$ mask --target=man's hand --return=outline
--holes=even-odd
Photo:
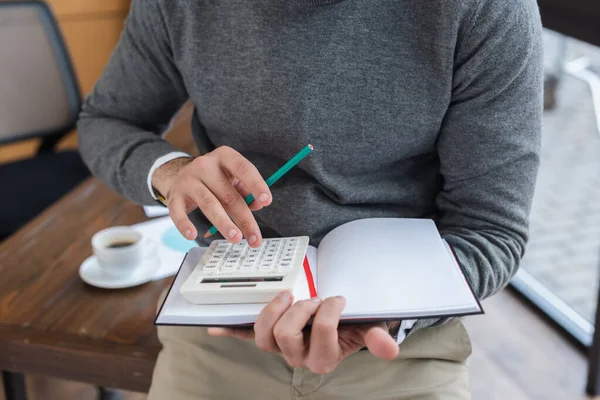
[[[176,159],[159,167],[152,176],[152,186],[165,197],[170,215],[180,233],[190,240],[196,239],[198,233],[187,214],[196,208],[200,209],[207,219],[215,225],[224,238],[235,244],[245,237],[251,247],[258,247],[261,242],[261,233],[252,213],[271,203],[272,197],[268,186],[254,165],[236,151],[228,147],[224,146],[196,159],[186,158]],[[246,205],[244,198],[251,193],[255,199],[250,205]]]
[[[214,336],[232,336],[237,338],[254,340],[257,346],[264,351],[280,353],[291,367],[305,367],[318,374],[325,374],[333,371],[342,360],[366,346],[373,355],[380,358],[390,360],[397,356],[399,349],[395,341],[389,334],[384,324],[343,325],[338,327],[341,313],[345,305],[345,300],[341,297],[328,298],[322,302],[318,299],[300,301],[292,305],[292,296],[287,292],[283,292],[267,305],[259,315],[253,329],[209,328],[208,333]],[[315,316],[309,330],[304,328],[312,316]]]

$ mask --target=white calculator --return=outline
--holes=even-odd
[[[180,292],[188,301],[194,304],[262,303],[266,303],[273,299],[279,292],[293,289],[299,274],[303,271],[303,263],[309,241],[307,236],[298,237],[270,238],[263,239],[260,248],[249,248],[246,239],[236,244],[231,244],[224,240],[215,240],[210,245],[194,270],[181,287]]]

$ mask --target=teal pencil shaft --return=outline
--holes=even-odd
[[[309,144],[300,151],[280,168],[265,181],[269,188],[303,159],[313,150],[313,146]],[[245,202],[248,206],[254,200],[252,193],[245,198]],[[212,235],[216,233],[218,229],[214,225],[208,230],[207,234]]]

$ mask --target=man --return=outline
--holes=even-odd
[[[244,239],[258,247],[263,237],[308,235],[315,246],[328,231],[345,222],[366,217],[433,217],[480,300],[498,292],[516,272],[527,242],[529,210],[537,172],[542,110],[542,68],[541,25],[535,0],[434,0],[425,2],[372,0],[204,1],[168,0],[135,0],[116,50],[97,85],[85,102],[79,125],[80,152],[93,172],[123,196],[142,204],[154,204],[158,194],[166,198],[170,214],[183,236],[204,243],[202,235],[213,223],[231,243]],[[149,399],[342,399],[468,399],[469,339],[459,319],[404,321],[382,325],[337,326],[344,301],[343,297],[293,303],[290,295],[285,293],[265,307],[253,330],[158,328],[163,347],[154,374]],[[193,134],[202,156],[193,159],[173,148],[157,134],[188,98],[194,103]],[[263,180],[309,142],[318,150],[270,189]],[[198,209],[204,217],[193,224],[187,214]],[[248,207],[242,198],[250,192],[257,200]],[[310,317],[315,317],[310,331],[302,330]]]

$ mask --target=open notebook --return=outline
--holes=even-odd
[[[309,245],[306,257],[311,269],[300,274],[293,293],[295,301],[311,298],[311,283],[320,298],[342,295],[346,300],[346,306],[341,317],[341,322],[377,321],[470,315],[483,313],[481,306],[474,294],[449,248],[442,239],[433,221],[424,219],[374,218],[358,220],[344,224],[328,233],[317,248]],[[253,324],[265,304],[235,304],[201,305],[191,304],[179,294],[179,289],[198,263],[204,252],[205,248],[193,248],[187,254],[155,320],[156,325],[232,326]]]

